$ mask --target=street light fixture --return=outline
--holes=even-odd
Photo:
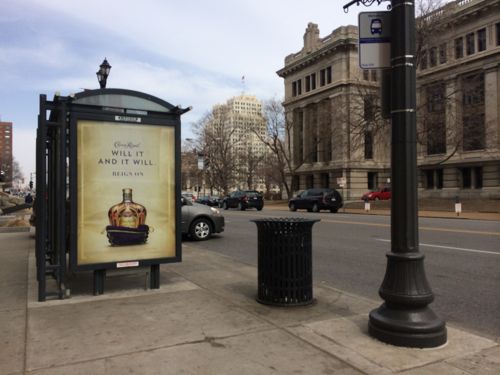
[[[99,71],[96,72],[97,78],[100,85],[100,88],[106,88],[107,78],[109,75],[111,67],[106,58],[105,58],[100,66]]]
[[[390,14],[392,39],[391,44],[391,104],[390,109],[392,124],[392,139],[391,168],[392,186],[391,211],[391,252],[386,254],[387,260],[386,273],[378,294],[386,301],[380,307],[370,312],[368,329],[370,335],[384,342],[398,346],[429,348],[445,344],[447,340],[447,332],[444,320],[438,317],[428,305],[435,299],[426,277],[424,266],[424,255],[419,252],[417,189],[416,122],[415,13],[415,0],[391,0],[392,9]]]
[[[386,254],[387,262],[386,273],[378,294],[386,301],[380,307],[371,311],[369,315],[368,331],[370,335],[384,342],[398,346],[426,348],[436,347],[445,344],[447,340],[446,323],[427,306],[435,299],[426,277],[424,265],[424,256],[419,252],[417,188],[416,125],[415,10],[415,0],[391,0],[390,10],[391,38],[391,68],[388,74],[391,90],[389,111],[392,124],[391,176],[392,180],[391,219],[391,252]],[[385,0],[353,0],[344,6],[344,10],[355,4],[369,6],[375,1],[379,4]]]

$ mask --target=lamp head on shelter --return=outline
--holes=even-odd
[[[111,67],[106,58],[105,58],[101,64],[99,69],[96,73],[98,81],[100,85],[100,88],[106,88],[107,78],[109,75]]]

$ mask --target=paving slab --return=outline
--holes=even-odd
[[[475,375],[495,375],[500,374],[500,345],[495,346],[461,358],[448,360],[448,363]]]
[[[334,319],[320,322],[312,323],[306,325],[319,335],[326,337],[335,342],[358,353],[365,358],[382,367],[397,372],[425,366],[426,365],[447,360],[451,358],[458,358],[477,353],[484,349],[499,346],[494,341],[448,326],[448,343],[438,348],[422,349],[398,347],[386,344],[371,337],[368,333],[368,315],[360,315],[355,317]]]
[[[473,375],[475,374],[460,369],[456,367],[444,362],[439,362],[441,363],[432,364],[422,367],[417,368],[402,372],[401,375],[427,375],[431,374],[442,375],[440,374],[447,375]]]
[[[61,305],[88,302],[94,302],[100,300],[113,299],[147,295],[169,293],[179,291],[185,291],[199,289],[197,285],[185,279],[169,269],[169,265],[162,265],[161,269],[160,284],[160,289],[149,289],[149,283],[150,269],[145,267],[143,268],[112,270],[108,270],[106,274],[104,289],[104,295],[93,296],[93,271],[68,273],[66,296],[65,299],[48,299],[43,302],[38,302],[38,284],[36,278],[36,258],[34,248],[29,252],[28,281],[28,308],[45,307],[52,305]],[[47,290],[55,291],[57,288],[53,279],[47,278]]]
[[[18,309],[14,310],[0,311],[0,374],[6,374],[21,373],[24,369],[25,340],[26,314],[26,309]]]
[[[115,372],[107,366],[107,360],[101,360],[88,361],[60,366],[52,366],[45,368],[31,371],[27,371],[24,375],[90,375],[114,375],[112,374],[123,375]],[[134,374],[131,371],[130,374]]]
[[[32,370],[53,365],[58,366],[75,362],[94,360],[106,357],[183,343],[203,340],[209,336],[228,336],[262,329],[270,326],[235,306],[229,306],[212,294],[200,289],[182,292],[137,296],[130,298],[104,299],[86,303],[53,305],[30,309],[29,315],[27,345],[27,369]]]
[[[26,270],[22,273],[16,274],[9,276],[13,279],[0,282],[0,312],[21,309],[25,309],[26,307],[27,284],[26,281]],[[2,260],[0,256],[0,263]]]
[[[357,351],[345,346],[314,330],[310,326],[301,326],[289,327],[288,330],[295,335],[312,345],[320,348],[326,352],[340,359],[366,374],[375,375],[388,375],[394,373],[365,357]]]
[[[21,283],[26,284],[27,264],[26,262],[29,250],[34,247],[33,241],[29,235],[29,233],[2,233],[0,236],[0,260],[2,263],[2,271],[0,274],[0,282],[3,286],[6,283]]]
[[[258,332],[246,333],[224,338],[207,338],[200,342],[188,343],[146,351],[138,352],[102,359],[97,362],[92,362],[86,370],[94,375],[107,374],[144,374],[153,375],[157,374],[228,375],[239,374],[243,375],[292,374],[330,374],[353,375],[362,373],[349,365],[305,343],[288,333],[274,329]],[[85,374],[82,363],[58,369],[54,368],[33,372],[37,375],[48,374]]]
[[[203,254],[187,251],[184,256],[184,265],[176,265],[173,269],[184,277],[195,283],[208,289],[212,292],[273,323],[283,326],[316,321],[336,317],[356,315],[362,313],[367,313],[376,306],[376,302],[363,299],[357,296],[352,296],[336,289],[318,284],[313,286],[314,303],[307,306],[297,306],[277,307],[256,303],[257,291],[257,272],[255,267],[243,264],[223,255],[213,253],[209,254]],[[212,264],[212,269],[204,270],[199,264]]]

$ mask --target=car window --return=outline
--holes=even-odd
[[[184,196],[181,196],[181,205],[185,205],[192,206],[193,204],[191,199]]]
[[[322,190],[318,189],[311,189],[309,195],[312,196],[319,196],[323,194]]]

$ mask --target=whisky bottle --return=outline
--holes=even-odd
[[[145,224],[147,213],[146,208],[141,204],[133,202],[132,197],[132,188],[123,188],[123,202],[114,205],[109,209],[108,214],[110,225],[120,227],[137,228],[141,225]]]

